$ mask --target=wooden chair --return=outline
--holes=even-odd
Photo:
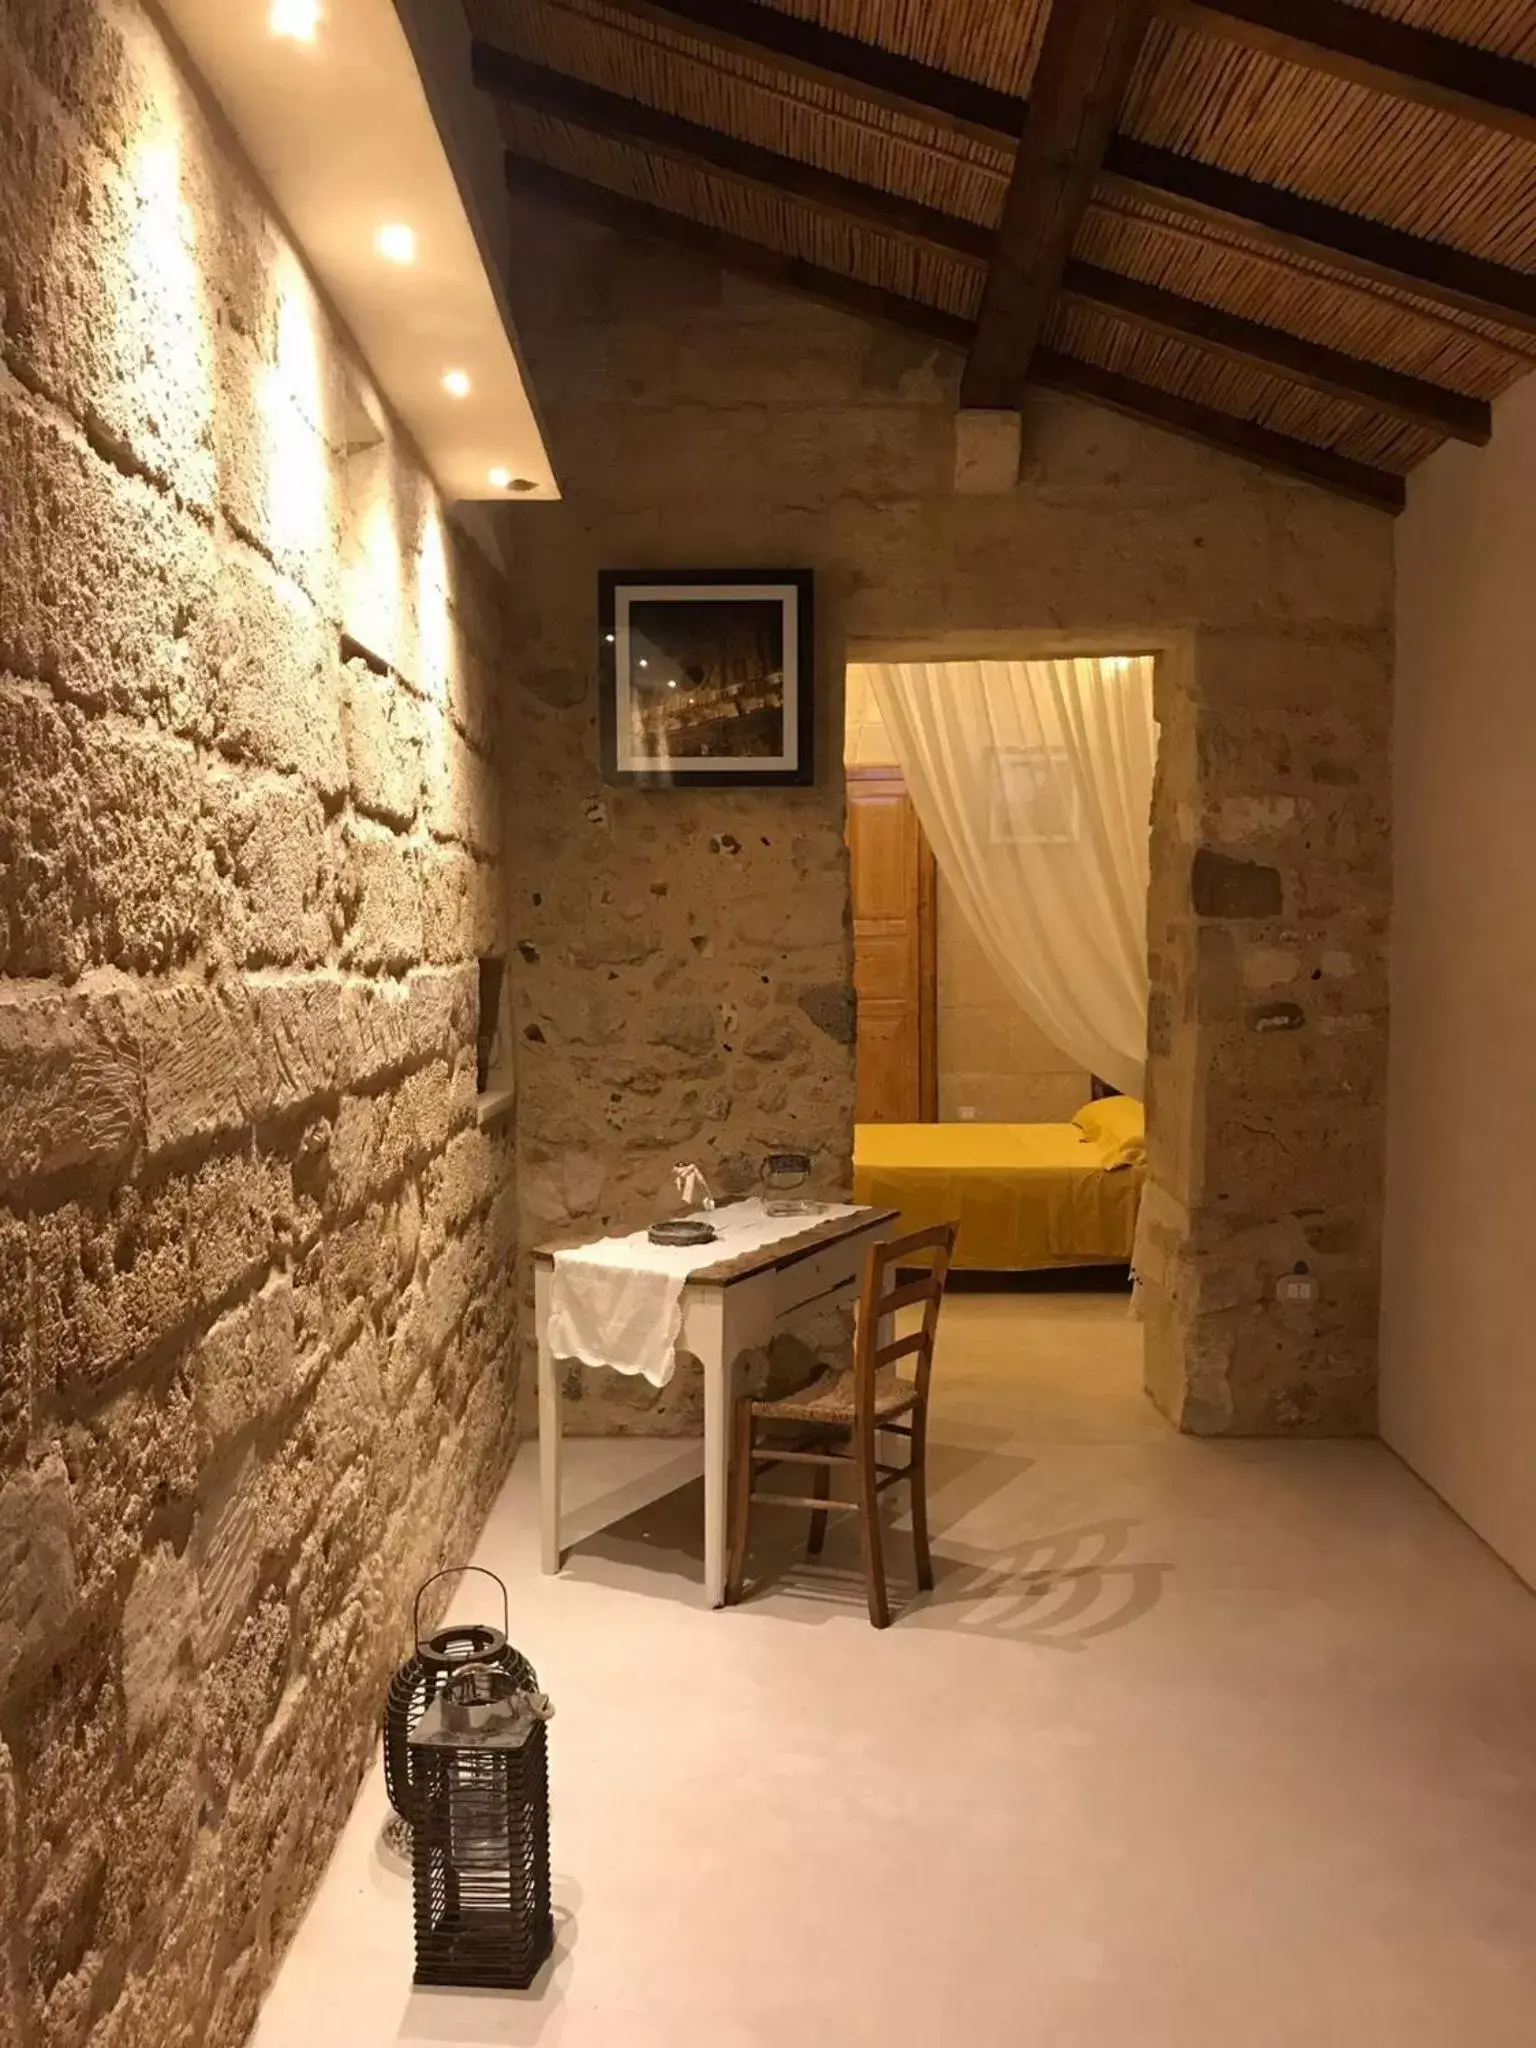
[[[879,1501],[888,1488],[910,1481],[918,1585],[925,1592],[933,1586],[926,1503],[926,1438],[929,1389],[937,1325],[958,1225],[946,1224],[872,1246],[863,1277],[852,1371],[829,1370],[805,1388],[780,1399],[741,1398],[736,1407],[733,1470],[733,1520],[726,1602],[740,1599],[753,1503],[811,1509],[810,1555],[821,1553],[829,1511],[854,1511],[860,1516],[862,1553],[871,1623],[881,1629],[890,1621]],[[781,1462],[809,1466],[815,1470],[814,1497],[755,1491],[758,1474]],[[834,1433],[832,1444],[789,1447],[758,1441],[761,1424],[802,1426]],[[907,1437],[911,1451],[905,1466],[882,1466],[877,1455],[878,1433]],[[888,1321],[899,1309],[923,1304],[922,1329],[906,1338],[892,1339]],[[854,1482],[853,1499],[832,1498],[831,1476],[838,1468],[848,1470]],[[933,1262],[920,1277],[901,1285],[897,1269],[925,1257]],[[911,1356],[917,1359],[915,1382],[896,1377],[896,1361]]]

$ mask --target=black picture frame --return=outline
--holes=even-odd
[[[602,771],[611,783],[652,789],[805,786],[814,783],[815,642],[813,572],[806,570],[624,570],[599,572],[600,691],[599,706]],[[706,714],[677,729],[678,751],[665,749],[669,688]],[[724,701],[732,706],[728,719],[706,715]],[[749,678],[739,685],[723,679],[732,666]],[[762,664],[761,686],[750,680],[753,663]],[[654,665],[656,673],[641,680],[640,671]]]

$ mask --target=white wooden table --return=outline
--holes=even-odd
[[[899,1210],[865,1207],[832,1219],[808,1223],[804,1231],[758,1250],[740,1254],[691,1274],[682,1296],[683,1321],[677,1348],[698,1358],[704,1374],[705,1586],[710,1605],[721,1607],[725,1595],[731,1426],[737,1363],[745,1352],[766,1345],[776,1331],[789,1327],[810,1309],[854,1299],[869,1246],[888,1236]],[[561,1366],[548,1346],[550,1291],[556,1251],[576,1248],[567,1243],[539,1248],[535,1255],[536,1324],[538,1333],[542,1567],[548,1575],[561,1569]]]

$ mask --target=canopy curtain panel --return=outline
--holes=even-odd
[[[1143,1094],[1147,1014],[1147,907],[1151,797],[1156,750],[1152,655],[1013,661],[862,664],[935,859],[981,944],[1020,1003],[1063,1052],[1120,1091]]]

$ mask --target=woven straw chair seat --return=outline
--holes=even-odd
[[[755,1419],[774,1421],[851,1425],[855,1419],[855,1381],[853,1372],[830,1369],[808,1385],[782,1398],[752,1400],[751,1411]],[[877,1374],[875,1382],[874,1413],[879,1420],[891,1420],[915,1406],[918,1397],[916,1386],[898,1378],[893,1368]]]

